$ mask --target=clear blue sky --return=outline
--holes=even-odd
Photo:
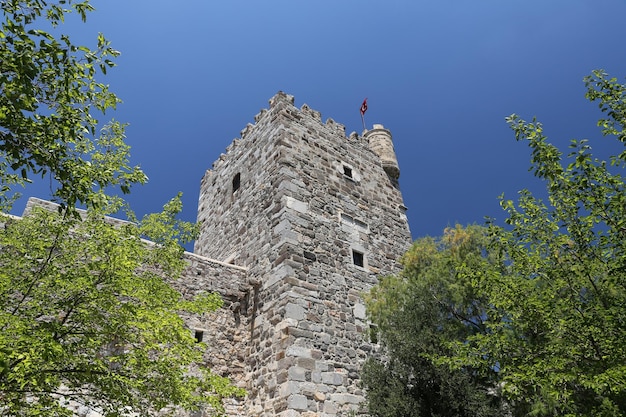
[[[530,154],[526,145],[515,141],[503,118],[514,112],[527,119],[538,116],[551,140],[565,148],[571,138],[591,138],[593,146],[605,146],[594,123],[598,116],[597,106],[584,100],[583,77],[598,67],[623,81],[626,74],[626,2],[622,0],[365,0],[317,1],[269,0],[186,1],[142,0],[93,0],[96,9],[85,24],[70,23],[63,30],[91,47],[101,31],[122,54],[113,70],[104,79],[124,102],[111,116],[130,123],[127,133],[135,164],[140,164],[151,179],[147,186],[135,188],[129,199],[139,215],[159,210],[163,203],[179,191],[184,192],[185,219],[195,220],[200,178],[230,143],[279,89],[295,96],[297,107],[304,103],[346,126],[347,132],[362,130],[358,106],[368,96],[367,126],[380,122],[392,131],[401,171],[400,182],[413,236],[438,235],[447,224],[483,222],[484,215],[503,220],[497,197],[503,193],[513,199],[521,188],[540,190],[541,186],[528,171]],[[47,199],[47,188],[36,185],[25,192]]]

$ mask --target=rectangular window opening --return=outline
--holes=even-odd
[[[364,254],[361,252],[354,250],[352,250],[353,264],[360,267],[364,267]]]
[[[376,325],[374,324],[370,324],[369,329],[369,331],[370,341],[375,344],[378,344],[378,329]]]
[[[241,178],[240,173],[237,173],[234,177],[232,181],[232,192],[235,193],[240,187],[241,182]]]
[[[195,334],[194,336],[197,343],[199,343],[203,341],[203,331],[201,330],[195,330]]]
[[[349,167],[345,165],[343,165],[343,172],[346,177],[351,178],[353,177],[352,168]]]

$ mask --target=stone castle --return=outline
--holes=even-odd
[[[231,415],[284,417],[341,416],[357,410],[365,395],[358,384],[360,365],[373,347],[363,335],[368,326],[361,294],[377,282],[378,276],[399,272],[398,258],[410,247],[411,237],[398,182],[399,170],[390,132],[380,124],[360,136],[355,133],[346,138],[345,127],[330,119],[322,123],[321,114],[305,105],[295,108],[293,97],[279,92],[241,133],[206,173],[201,182],[198,211],[201,234],[195,245],[186,285],[205,286],[222,293],[228,305],[216,321],[192,323],[198,338],[202,337],[213,350],[209,356],[215,370],[228,376],[248,390],[248,398],[230,408]]]
[[[187,297],[206,290],[221,293],[225,307],[210,315],[185,317],[197,340],[207,343],[206,365],[248,391],[243,400],[228,400],[227,411],[228,416],[281,417],[331,417],[361,414],[365,394],[359,384],[359,369],[366,357],[376,347],[368,342],[364,333],[368,328],[362,294],[377,282],[379,276],[399,272],[398,259],[411,245],[411,237],[398,182],[399,171],[390,132],[381,125],[376,125],[361,136],[353,133],[346,138],[345,127],[330,119],[322,123],[321,114],[305,105],[297,109],[292,96],[279,92],[241,133],[205,174],[201,182],[197,219],[202,230],[192,253],[186,253],[189,268],[175,284]]]

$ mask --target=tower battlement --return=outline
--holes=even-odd
[[[373,129],[364,131],[364,135],[360,136],[354,131],[347,137],[345,125],[337,122],[331,118],[327,118],[325,122],[322,121],[322,116],[320,112],[311,108],[305,103],[298,109],[295,105],[294,97],[281,91],[279,92],[269,100],[269,109],[262,109],[254,117],[254,124],[248,123],[245,128],[241,130],[239,138],[235,138],[226,149],[226,154],[222,154],[212,165],[212,169],[217,169],[223,162],[226,156],[236,147],[240,145],[242,140],[245,140],[250,132],[255,129],[257,124],[263,123],[268,114],[273,114],[275,117],[282,112],[296,120],[301,120],[305,123],[311,124],[311,122],[319,125],[318,129],[326,129],[333,134],[342,135],[344,139],[362,145],[365,149],[369,149],[381,158],[383,165],[389,166],[391,161],[393,161],[392,165],[396,168],[392,176],[399,177],[399,171],[390,133],[383,125],[378,124],[374,125]],[[376,138],[373,143],[368,137],[374,137],[379,138],[382,132],[386,132],[388,139],[384,145],[379,144],[384,141]],[[381,155],[381,148],[384,148],[383,155]]]

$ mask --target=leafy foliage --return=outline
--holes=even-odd
[[[626,151],[620,151],[606,161],[595,158],[587,140],[574,140],[567,156],[547,141],[542,125],[535,120],[527,122],[512,114],[507,120],[517,140],[527,142],[531,150],[531,171],[546,183],[548,202],[541,201],[526,190],[521,191],[518,202],[502,198],[501,205],[508,214],[507,228],[491,223],[482,238],[472,238],[481,245],[467,257],[454,257],[455,246],[445,234],[441,240],[419,240],[404,259],[405,267],[402,276],[389,278],[373,289],[368,306],[373,323],[377,325],[388,359],[376,363],[379,379],[368,381],[370,407],[374,415],[409,415],[403,409],[419,410],[412,415],[454,415],[449,412],[422,412],[431,402],[423,394],[437,378],[431,376],[433,371],[445,367],[451,379],[465,377],[469,387],[493,387],[506,403],[507,413],[513,416],[617,416],[626,415],[626,218],[626,189],[622,173],[626,164]],[[588,99],[597,102],[604,115],[597,123],[603,134],[626,144],[626,87],[602,71],[594,71],[585,81]],[[385,404],[393,398],[397,403],[398,414]],[[465,233],[474,236],[471,228],[457,236],[463,241]]]
[[[180,196],[169,202],[161,213],[152,214],[137,222],[129,210],[130,223],[115,223],[105,216],[126,208],[122,200],[107,193],[113,191],[129,192],[132,185],[148,180],[140,169],[129,165],[129,148],[124,141],[124,125],[114,120],[102,126],[96,117],[115,107],[119,99],[94,77],[115,65],[111,59],[119,55],[100,34],[95,49],[73,44],[67,35],[58,34],[67,13],[76,12],[83,21],[93,8],[88,0],[0,0],[3,16],[0,45],[0,212],[10,208],[14,186],[28,182],[33,174],[50,176],[59,209],[56,213],[37,209],[20,221],[0,214],[0,413],[4,416],[69,416],[68,400],[109,416],[140,415],[173,412],[178,408],[195,409],[204,405],[216,413],[223,410],[221,398],[244,393],[202,365],[203,344],[197,344],[178,313],[207,314],[219,307],[221,299],[215,294],[203,294],[189,301],[171,286],[184,268],[181,244],[195,238],[196,226],[175,219],[181,210]],[[84,213],[75,208],[81,204],[88,208]]]
[[[518,140],[527,141],[532,151],[532,172],[547,183],[548,205],[523,190],[517,204],[503,199],[501,204],[508,214],[509,229],[491,227],[496,246],[508,256],[509,269],[507,274],[498,276],[477,271],[471,272],[481,283],[481,290],[489,299],[489,332],[472,340],[472,351],[486,352],[484,366],[500,365],[499,377],[508,398],[521,409],[535,415],[624,415],[626,411],[626,280],[626,189],[622,172],[626,158],[626,152],[613,156],[609,162],[594,158],[588,141],[573,141],[566,161],[559,150],[547,141],[540,123],[535,121],[528,123],[514,115],[507,119]],[[613,136],[624,144],[626,139],[623,129],[626,122],[626,87],[599,70],[585,79],[588,100],[599,101],[599,108],[608,115],[597,123],[604,135]]]
[[[167,204],[156,223],[153,214],[139,223],[112,224],[103,217],[104,211],[90,210],[82,221],[38,208],[21,220],[6,220],[5,229],[0,235],[0,391],[2,415],[11,416],[70,415],[63,401],[72,400],[108,415],[129,415],[133,412],[145,415],[173,404],[187,408],[208,404],[215,410],[222,410],[221,397],[242,392],[205,368],[193,365],[202,363],[203,344],[197,344],[178,314],[183,311],[207,313],[219,307],[222,301],[216,294],[205,294],[187,301],[164,280],[178,277],[184,267],[181,247],[171,236],[185,238],[193,237],[193,228],[174,219],[181,202],[176,199]],[[142,237],[156,238],[159,244],[148,244]]]
[[[384,349],[382,358],[369,358],[362,372],[362,379],[368,391],[369,412],[374,416],[479,416],[502,415],[503,410],[495,393],[495,386],[489,385],[494,373],[491,369],[481,375],[475,368],[464,366],[453,370],[436,362],[433,358],[450,354],[449,341],[464,341],[473,334],[484,331],[482,320],[484,308],[472,285],[458,270],[461,265],[472,267],[493,261],[486,253],[486,240],[483,228],[473,226],[465,229],[460,227],[447,229],[442,239],[425,238],[417,240],[403,258],[404,269],[402,275],[386,277],[366,297],[369,318],[376,325],[374,338],[379,340]]]
[[[95,80],[97,73],[106,73],[107,69],[115,65],[112,59],[119,54],[100,33],[95,49],[73,44],[67,35],[54,36],[53,32],[41,29],[49,26],[57,32],[67,13],[76,12],[84,21],[93,7],[88,1],[60,0],[54,1],[32,0],[2,0],[3,19],[0,38],[0,170],[2,177],[4,203],[10,202],[9,186],[29,179],[29,174],[50,175],[58,184],[55,193],[58,201],[72,208],[78,202],[89,206],[103,202],[92,199],[94,187],[118,186],[123,193],[128,193],[132,184],[146,182],[146,176],[139,168],[121,164],[111,160],[119,146],[123,146],[123,125],[116,123],[109,124],[102,137],[97,137],[98,129],[97,115],[115,107],[119,100],[106,85]]]

